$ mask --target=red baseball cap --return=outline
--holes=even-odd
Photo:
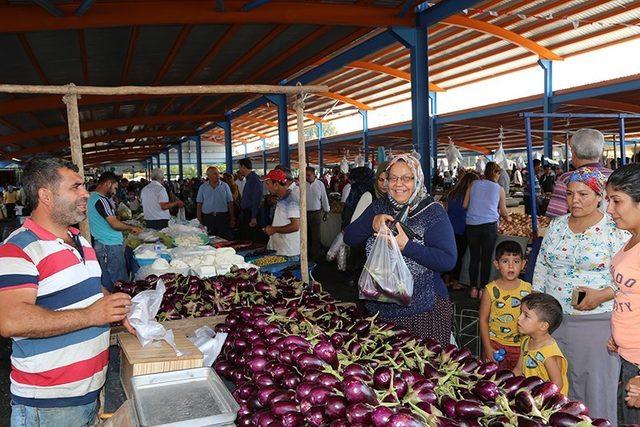
[[[278,169],[273,169],[275,170],[272,170],[266,175],[261,178],[261,181],[271,180],[276,182],[280,182],[281,183],[286,182],[287,178],[286,173]]]

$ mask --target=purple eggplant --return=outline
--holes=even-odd
[[[333,390],[323,386],[319,386],[312,388],[308,396],[308,397],[312,405],[324,405],[329,397],[335,395]]]
[[[304,425],[304,421],[305,419],[304,415],[299,412],[288,412],[280,417],[280,421],[283,427],[300,427]]]
[[[325,412],[328,417],[334,420],[340,419],[346,417],[347,401],[343,397],[339,396],[331,396],[326,399],[325,405]]]
[[[485,413],[482,404],[476,401],[465,400],[461,400],[455,403],[455,417],[465,419],[476,419],[481,417],[485,415]]]
[[[518,427],[542,427],[547,425],[544,421],[535,419],[532,419],[521,415],[517,417]]]
[[[572,401],[562,406],[561,411],[575,416],[588,415],[589,411],[587,407],[581,402],[576,401]]]
[[[264,371],[267,363],[268,362],[266,357],[262,356],[256,356],[251,359],[249,366],[252,372],[256,373]]]
[[[543,379],[537,376],[532,376],[524,379],[519,387],[528,389],[530,391],[535,387],[543,383],[544,381]]]
[[[297,360],[297,364],[299,368],[303,371],[307,371],[311,369],[322,369],[323,363],[319,358],[310,354],[302,354]]]
[[[330,424],[330,427],[351,427],[350,423],[349,422],[346,418],[343,418],[335,420]]]
[[[348,420],[351,425],[358,424],[371,425],[371,414],[373,409],[371,406],[364,403],[354,403],[356,404],[349,405],[346,410]]]
[[[299,401],[307,397],[313,388],[317,387],[317,384],[314,382],[303,382],[297,386],[296,391],[296,399]]]
[[[573,426],[584,420],[579,417],[565,412],[556,412],[550,416],[549,420],[549,424],[555,427],[566,427]]]
[[[348,377],[343,380],[341,388],[346,400],[351,403],[362,403],[377,404],[377,399],[375,393],[369,386],[360,379],[355,377]]]
[[[371,424],[375,427],[385,427],[388,425],[390,418],[394,415],[394,411],[387,407],[381,406],[375,408],[371,413]]]
[[[334,375],[327,373],[321,373],[317,378],[317,382],[318,382],[322,385],[329,388],[336,388],[338,387],[340,383],[339,379],[334,376]]]
[[[387,389],[391,383],[391,379],[394,374],[391,368],[385,366],[378,368],[374,371],[373,376],[373,384],[375,389],[382,390]]]
[[[544,406],[545,409],[558,410],[563,406],[569,403],[569,399],[564,395],[558,393],[554,396],[550,397],[547,401]]]
[[[533,388],[531,392],[532,395],[537,402],[545,405],[550,398],[556,395],[560,392],[559,387],[554,383],[549,381],[541,384]]]
[[[492,380],[501,386],[503,382],[511,378],[514,378],[515,376],[511,370],[509,370],[504,369],[498,371],[493,375]],[[487,362],[490,363],[495,363],[493,362]]]
[[[521,390],[516,393],[514,400],[515,402],[515,407],[519,413],[527,415],[533,411],[536,406],[535,402],[529,391],[525,390]]]
[[[592,420],[592,425],[596,427],[610,427],[611,425],[611,424],[608,420],[600,418],[598,419],[596,419]]]
[[[289,401],[279,401],[271,403],[270,408],[272,413],[277,416],[280,417],[287,413],[292,412],[298,412],[298,407],[295,402]]]
[[[479,380],[473,387],[472,391],[474,395],[475,395],[483,401],[495,401],[499,394],[499,390],[497,385],[493,381]]]
[[[509,398],[513,398],[519,389],[524,379],[525,378],[521,376],[516,376],[518,377],[508,378],[499,385]]]
[[[332,343],[328,341],[321,341],[315,345],[313,351],[315,356],[321,360],[333,366],[335,366],[337,362],[337,353],[336,349]]]
[[[396,413],[389,418],[387,426],[390,427],[424,427],[425,423],[413,416],[409,414],[403,413]]]
[[[326,415],[325,417],[324,408],[320,406],[312,406],[305,414],[305,420],[310,426],[318,427],[326,425],[328,421]]]
[[[441,398],[439,406],[443,413],[448,417],[454,417],[456,414],[456,401],[449,397],[449,396],[445,396]]]

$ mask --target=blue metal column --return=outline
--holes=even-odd
[[[156,160],[157,168],[161,168],[160,156],[159,152],[156,156]]]
[[[626,159],[625,138],[625,121],[624,117],[620,117],[619,120],[620,145],[621,159],[620,163],[618,166],[627,164],[626,163]]]
[[[429,124],[429,112],[427,50],[427,26],[414,28],[392,28],[392,32],[397,39],[410,49],[411,59],[411,83],[412,105],[412,132],[413,144],[419,154],[425,179],[425,185],[430,191],[432,171],[430,158],[430,151],[428,145],[430,133]]]
[[[191,139],[195,140],[196,162],[196,170],[197,178],[201,178],[203,176],[202,163],[202,152],[201,137],[200,135],[196,135]]]
[[[543,70],[544,72],[543,110],[544,114],[549,114],[554,112],[553,97],[553,83],[552,60],[541,59],[537,61]],[[543,151],[544,157],[551,159],[553,158],[553,135],[548,131],[551,131],[553,126],[553,120],[550,116],[543,119],[544,141]]]
[[[537,210],[537,201],[535,191],[535,175],[533,164],[532,142],[531,135],[531,119],[525,112],[525,125],[527,149],[527,165],[529,186],[530,194],[529,194],[531,202],[532,230],[534,235],[537,236],[538,229]]]
[[[263,166],[263,174],[266,175],[267,173],[267,161],[266,146],[266,142],[265,138],[261,138],[262,146]]]
[[[316,123],[317,130],[318,136],[318,161],[319,175],[322,179],[323,173],[324,164],[323,151],[323,141],[324,137],[323,124],[321,123]]]
[[[287,97],[283,94],[275,94],[273,95],[266,95],[266,98],[277,106],[278,118],[279,153],[279,164],[290,167],[289,139],[288,126]]]
[[[248,154],[247,149],[247,144],[245,143],[243,144],[244,150],[244,155],[246,158]]]
[[[170,155],[168,147],[165,151],[166,161],[166,169],[167,167],[166,177],[167,181],[170,181],[171,179],[170,164]]]
[[[227,116],[226,120],[218,123],[219,126],[223,129],[225,137],[225,156],[226,172],[232,173],[233,167],[232,137],[231,128],[231,119]]]
[[[180,141],[177,145],[177,151],[178,171],[178,176],[179,180],[184,178],[183,169],[183,154],[182,149],[183,151],[183,145]]]
[[[369,144],[369,137],[368,116],[368,112],[365,110],[359,110],[360,115],[362,116],[363,128],[363,148],[364,152],[365,164],[367,164],[369,159],[368,160]]]

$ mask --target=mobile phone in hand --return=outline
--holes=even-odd
[[[572,306],[576,306],[580,304],[586,296],[586,292],[582,290],[576,289],[574,289],[572,293]]]

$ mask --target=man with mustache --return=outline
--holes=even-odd
[[[13,340],[12,354],[11,391],[12,406],[11,425],[19,426],[62,425],[86,426],[93,425],[97,412],[97,398],[105,382],[109,355],[109,323],[121,321],[133,333],[126,317],[130,304],[130,297],[122,293],[111,294],[101,286],[101,270],[94,249],[72,224],[77,224],[86,218],[88,196],[83,180],[74,165],[64,160],[50,157],[33,160],[25,169],[22,178],[25,192],[33,213],[23,226],[10,235],[0,247],[0,306],[5,308],[0,315],[0,334]]]

